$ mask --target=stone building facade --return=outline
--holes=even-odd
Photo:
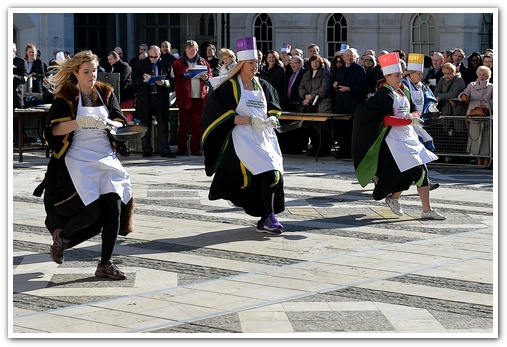
[[[476,51],[483,52],[487,48],[494,48],[497,17],[497,9],[459,9],[466,12],[418,13],[400,12],[368,12],[363,9],[354,11],[336,8],[327,13],[199,13],[195,12],[177,13],[170,11],[182,9],[169,9],[155,13],[143,13],[141,9],[126,9],[119,13],[75,13],[59,12],[49,8],[47,13],[30,13],[28,9],[10,9],[9,18],[12,22],[12,39],[17,45],[21,56],[27,43],[33,43],[40,49],[42,60],[47,61],[53,58],[53,50],[58,49],[74,53],[83,49],[91,49],[103,59],[107,58],[107,53],[116,46],[122,47],[128,60],[136,55],[139,43],[158,44],[165,40],[171,41],[174,51],[183,52],[185,40],[192,39],[200,43],[203,55],[205,43],[214,43],[218,50],[222,47],[234,48],[236,38],[244,36],[257,36],[259,50],[265,51],[272,49],[279,51],[283,43],[289,43],[294,47],[300,47],[305,54],[308,44],[315,43],[320,47],[322,56],[331,57],[343,42],[363,52],[369,48],[375,51],[401,49],[407,52],[418,52],[427,54],[432,50],[441,51],[458,47],[463,48],[467,54]]]

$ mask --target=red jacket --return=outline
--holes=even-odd
[[[175,60],[173,64],[173,68],[175,79],[175,90],[177,99],[178,107],[181,108],[190,108],[191,104],[191,79],[183,76],[188,68],[188,65],[184,63],[183,57],[179,57],[179,58]],[[199,78],[201,86],[203,99],[205,105],[207,99],[208,89],[206,84],[203,80]],[[197,65],[206,65],[208,69],[208,76],[212,78],[212,73],[209,65],[206,60],[201,57],[197,57]]]

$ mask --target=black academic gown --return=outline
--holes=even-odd
[[[237,114],[235,110],[241,97],[241,89],[235,77],[226,81],[212,92],[208,97],[208,101],[204,110],[202,122],[202,137],[206,176],[214,176],[209,193],[209,200],[223,199],[231,201],[235,206],[242,207],[246,213],[252,216],[261,217],[264,212],[259,175],[252,175],[242,164],[235,152],[232,131],[235,125],[233,120]],[[276,90],[265,80],[257,79],[265,94],[267,102],[268,115],[280,115],[281,111]],[[283,212],[285,208],[284,201],[283,178],[281,174],[274,200],[274,214]]]
[[[378,178],[378,182],[373,191],[374,200],[381,200],[391,193],[408,190],[414,181],[418,181],[425,170],[424,165],[417,166],[401,173],[385,139],[391,127],[384,125],[383,120],[384,116],[393,114],[393,93],[391,89],[384,86],[379,88],[375,94],[357,107],[353,120],[352,143],[352,156],[357,179],[364,188],[375,174]],[[410,112],[414,112],[417,108],[410,100]],[[404,87],[406,96],[409,91]]]

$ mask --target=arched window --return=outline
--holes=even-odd
[[[254,25],[254,36],[256,37],[257,45],[257,49],[261,51],[264,55],[272,49],[273,35],[273,31],[272,22],[269,16],[265,14],[259,14],[255,20]]]
[[[327,25],[327,36],[326,40],[327,44],[327,53],[329,58],[333,57],[335,52],[339,51],[342,43],[347,43],[347,23],[345,17],[341,14],[333,14],[329,19]]]
[[[199,35],[206,35],[206,30],[205,19],[203,14],[201,14],[199,21]]]
[[[423,14],[419,13],[421,14],[416,14],[412,22],[411,39],[411,52],[413,52],[425,54],[429,54],[430,51],[435,50],[435,25],[433,16],[430,14]]]

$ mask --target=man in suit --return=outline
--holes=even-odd
[[[132,69],[129,64],[123,61],[119,55],[117,51],[111,51],[107,57],[109,64],[106,68],[106,72],[119,73],[120,75],[120,89],[119,94],[120,98],[119,102],[122,109],[127,108],[134,108],[134,97],[135,99],[134,87],[132,81]],[[133,120],[133,113],[125,113],[125,115],[129,121]]]
[[[126,59],[124,61],[124,58],[123,51],[121,47],[118,46],[114,48],[114,51],[118,54],[120,61],[123,61],[127,63],[127,64],[129,63],[125,61]]]
[[[160,58],[161,52],[160,48],[154,45],[149,48],[148,53],[148,58],[139,61],[134,70],[133,77],[133,81],[137,88],[136,118],[140,120],[141,124],[149,128],[146,134],[142,139],[142,143],[143,157],[151,157],[153,150],[151,143],[152,114],[155,117],[157,124],[157,145],[162,157],[174,158],[175,154],[171,152],[168,141],[169,131],[168,127],[169,117],[169,94],[170,88],[173,83],[171,76],[171,65],[166,61]],[[153,83],[147,83],[144,81],[153,76],[163,76],[163,78]]]
[[[168,41],[163,41],[161,44],[161,53],[162,51],[161,58],[164,60],[166,60],[172,65],[175,60],[176,60],[176,56],[171,53],[171,43]]]
[[[27,82],[28,69],[27,61],[17,56],[17,47],[15,43],[12,44],[13,52],[13,108],[23,108],[24,104],[23,95],[23,85]],[[17,134],[18,132],[18,122],[16,121],[12,123],[14,126],[13,130],[14,132],[13,136],[14,142],[14,146],[18,144]]]
[[[452,62],[456,67],[456,72],[460,72],[462,76],[465,72],[467,68],[464,64],[463,61],[465,59],[466,55],[463,49],[459,48],[455,48],[452,57]]]
[[[133,57],[129,62],[129,64],[133,70],[136,66],[138,61],[143,60],[147,57],[146,55],[148,51],[149,48],[147,44],[145,43],[143,43],[139,45],[138,52],[138,56]]]
[[[304,73],[306,71],[303,66],[305,61],[299,56],[292,56],[289,67],[291,67],[290,72],[286,74],[284,79],[283,88],[284,93],[280,95],[280,105],[282,106],[282,110],[287,111],[295,111],[293,108],[293,103],[301,100],[298,89]]]
[[[309,58],[316,55],[320,55],[320,49],[318,45],[316,44],[310,44],[307,49]],[[331,65],[329,60],[324,57],[321,58],[324,60],[324,67],[329,73],[330,71],[330,67]],[[304,68],[307,69],[311,68],[308,62],[308,60],[306,60],[304,64]]]
[[[132,69],[128,63],[122,61],[119,55],[116,51],[111,51],[108,56],[109,66],[106,67],[106,72],[119,73],[120,75],[120,100],[119,100],[121,108],[129,108],[133,107],[134,93],[132,83]]]
[[[299,86],[306,70],[303,68],[304,62],[303,58],[298,55],[294,55],[290,61],[291,73],[285,75],[283,87],[284,92],[280,97],[280,103],[283,111],[299,112],[294,107],[294,103],[302,100],[299,94]],[[277,133],[280,146],[282,153],[301,154],[303,150],[307,150],[308,140],[308,135],[303,127],[284,133]],[[280,121],[281,125],[282,125],[291,121]]]

